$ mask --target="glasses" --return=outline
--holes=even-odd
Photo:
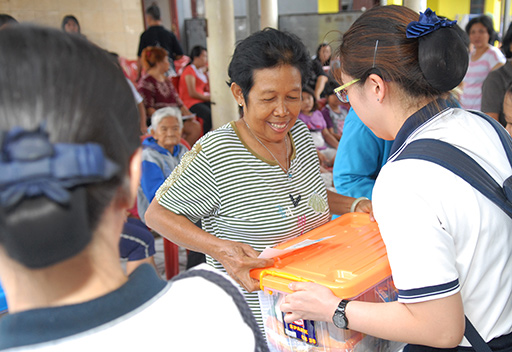
[[[361,78],[357,78],[333,90],[339,100],[344,103],[348,103],[349,101],[346,89],[353,84],[361,80],[359,79]]]

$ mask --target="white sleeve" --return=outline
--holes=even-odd
[[[136,105],[140,104],[143,100],[142,96],[140,95],[132,82],[127,78],[127,81],[132,91],[132,93],[134,97],[136,104]]]

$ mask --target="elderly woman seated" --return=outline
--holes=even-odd
[[[182,157],[188,149],[186,146],[180,143],[183,125],[181,113],[180,109],[176,107],[167,107],[157,110],[152,116],[150,130],[152,135],[143,141],[142,165],[142,173],[141,182],[138,190],[137,203],[138,213],[143,222],[146,211],[156,192],[179,163]]]
[[[141,182],[138,190],[137,203],[138,212],[141,219],[145,224],[145,213],[156,192],[179,163],[182,157],[188,149],[185,145],[180,143],[183,125],[180,109],[176,107],[166,107],[158,110],[152,115],[150,128],[151,136],[144,140],[143,144],[142,163],[142,171]],[[187,268],[190,268],[206,261],[203,253],[192,251],[188,251],[187,256]],[[200,221],[196,224],[200,227]]]

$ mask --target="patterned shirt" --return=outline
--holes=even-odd
[[[138,84],[138,90],[144,101],[144,105],[146,109],[152,108],[156,110],[164,107],[173,106],[182,107],[183,103],[178,94],[174,86],[170,80],[166,78],[162,83],[148,74],[141,78]]]
[[[161,205],[173,212],[185,216],[193,223],[202,218],[202,226],[205,231],[220,238],[249,244],[257,251],[305,233],[329,221],[330,217],[326,189],[320,176],[318,159],[308,128],[298,119],[290,132],[293,149],[291,164],[292,176],[290,180],[275,160],[271,161],[258,155],[241,140],[236,125],[232,122],[202,137],[183,158],[180,164],[157,192],[156,197]],[[257,293],[243,292],[262,330],[263,328]],[[225,271],[219,262],[207,255],[207,263],[218,269]]]

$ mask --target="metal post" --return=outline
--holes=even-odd
[[[259,30],[260,28],[259,7],[258,0],[246,0],[246,8],[247,14],[249,34],[251,34]]]
[[[212,105],[212,121],[214,129],[219,127],[237,118],[238,114],[237,106],[230,89],[226,84],[228,80],[227,70],[235,45],[234,15],[233,0],[209,0],[205,2],[205,11],[207,22],[207,41],[209,65],[210,88]]]
[[[502,10],[503,8],[502,19],[502,38],[504,37],[508,29],[509,25],[511,21],[510,15],[511,5],[511,0],[504,0],[506,1],[502,1],[503,5]]]
[[[419,13],[419,12],[423,12],[426,10],[427,6],[427,1],[425,0],[404,0],[404,6],[405,6]]]
[[[260,20],[261,29],[268,27],[274,28],[278,29],[278,7],[277,0],[260,0],[261,12],[261,22]]]

